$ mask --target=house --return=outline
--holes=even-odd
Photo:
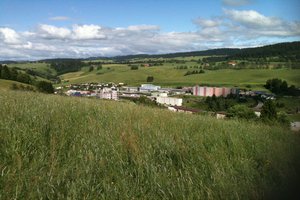
[[[227,63],[232,66],[236,66],[238,64],[234,61],[231,61]]]
[[[225,119],[226,117],[226,113],[224,112],[217,112],[216,114],[216,118],[219,119]]]
[[[300,122],[298,121],[299,122],[295,121],[297,122],[292,122],[291,125],[291,130],[294,131],[300,131]]]

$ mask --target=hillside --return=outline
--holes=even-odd
[[[300,67],[299,54],[300,50],[299,46],[300,42],[293,42],[289,43],[283,43],[254,48],[236,49],[214,49],[203,51],[155,55],[138,55],[120,56],[108,58],[74,59],[63,58],[57,59],[48,59],[35,62],[24,62],[7,64],[10,68],[14,68],[22,71],[40,79],[47,79],[57,84],[63,83],[67,84],[89,82],[108,82],[123,83],[136,86],[146,82],[148,76],[154,76],[154,84],[173,87],[182,86],[192,86],[198,84],[206,85],[247,87],[253,89],[264,90],[263,86],[268,79],[277,78],[285,80],[291,85],[300,86]],[[191,72],[203,70],[206,72],[201,74]],[[139,70],[131,70],[132,65]],[[229,61],[233,61],[234,65],[231,65]]]
[[[0,199],[164,199],[290,199],[292,194],[298,187],[300,163],[299,159],[300,147],[300,137],[279,127],[271,127],[257,123],[229,120],[231,121],[216,120],[211,117],[173,113],[166,110],[156,109],[118,102],[105,101],[21,92],[10,91],[0,94],[0,169],[1,173],[0,186]]]
[[[184,69],[174,69],[174,67],[181,65],[174,65],[167,63],[162,66],[148,67],[141,67],[137,70],[132,70],[127,65],[117,64],[109,64],[103,65],[103,69],[90,72],[85,68],[78,72],[68,73],[59,77],[63,80],[69,80],[67,84],[72,83],[95,82],[113,82],[117,83],[122,82],[131,85],[138,85],[142,83],[145,83],[148,76],[154,76],[154,84],[165,86],[192,86],[197,84],[214,85],[236,86],[243,87],[249,85],[253,88],[262,89],[267,79],[277,78],[284,79],[290,84],[300,86],[300,70],[296,69],[292,70],[288,69],[252,69],[236,70],[232,69],[210,70],[205,70],[205,74],[196,74],[188,76],[183,76],[190,70],[195,70],[193,68],[194,64],[186,64],[191,67]]]
[[[116,56],[111,58],[103,57],[96,57],[90,58],[87,60],[104,59],[110,59],[122,61],[123,60],[129,60],[139,58],[137,59],[146,58],[172,58],[181,57],[204,56],[225,56],[229,59],[237,59],[244,58],[242,59],[251,58],[258,58],[272,56],[298,56],[300,53],[300,44],[299,40],[294,42],[288,42],[269,45],[264,46],[260,47],[246,48],[224,48],[204,50],[202,51],[183,52],[164,54],[150,55],[146,54],[134,55],[120,56]],[[299,60],[299,56],[297,59]]]
[[[0,79],[0,90],[11,90],[13,85],[14,84],[18,86],[22,85],[24,87],[33,87],[32,85],[21,83],[16,81],[8,80]]]

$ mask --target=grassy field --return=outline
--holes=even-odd
[[[34,93],[7,91],[0,94],[0,199],[164,199],[291,199],[292,192],[299,188],[300,150],[300,136],[279,127],[272,127],[252,122],[218,120],[210,117],[175,113],[165,110],[144,107],[125,103],[48,95]]]
[[[154,84],[165,86],[191,86],[197,84],[219,85],[244,87],[249,85],[254,89],[262,89],[262,85],[266,82],[267,79],[276,78],[286,79],[289,84],[293,84],[300,87],[300,70],[280,69],[275,70],[263,69],[258,70],[254,69],[234,70],[230,69],[216,70],[212,71],[206,70],[204,74],[199,74],[184,76],[184,75],[188,70],[192,71],[196,69],[191,68],[183,70],[174,69],[173,64],[168,64],[163,66],[151,67],[141,67],[137,70],[132,70],[126,65],[106,64],[108,65],[103,65],[103,69],[98,71],[87,72],[85,68],[81,71],[72,73],[68,73],[61,76],[62,79],[71,81],[69,83],[96,82],[116,82],[114,83],[122,82],[131,85],[138,85],[146,82],[146,78],[149,76],[154,76]]]

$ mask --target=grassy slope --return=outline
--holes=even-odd
[[[0,79],[0,90],[10,90],[12,85],[13,84],[15,83],[16,85],[31,86],[32,88],[32,85],[30,85],[22,83],[16,81],[8,80]]]
[[[92,72],[88,73],[84,70],[79,72],[64,74],[62,78],[70,81],[70,83],[91,82],[93,81],[98,82],[123,82],[132,85],[138,85],[142,83],[145,83],[147,76],[154,76],[154,83],[157,84],[167,86],[179,86],[201,84],[209,84],[235,86],[244,86],[249,84],[256,88],[261,88],[263,84],[265,84],[266,80],[272,78],[279,78],[287,80],[288,83],[300,86],[300,70],[290,70],[286,69],[272,70],[261,69],[261,70],[248,69],[242,70],[218,70],[212,71],[206,70],[206,74],[201,74],[185,76],[186,71],[196,69],[179,70],[175,69],[170,63],[166,65],[157,67],[148,67],[150,68],[141,67],[137,70],[130,70],[130,67],[123,65],[104,65],[103,69],[99,71],[102,74],[98,74],[96,70]],[[106,70],[108,66],[112,70]],[[194,67],[194,64],[190,65]]]
[[[36,71],[40,73],[47,74],[56,75],[56,71],[48,66],[50,65],[46,63],[16,63],[14,64],[10,64],[7,66],[12,67],[17,67],[23,69],[33,69],[31,70]]]
[[[299,181],[299,170],[300,137],[278,127],[270,127],[255,123],[217,120],[209,117],[174,113],[168,111],[138,106],[130,104],[80,98],[71,98],[49,95],[12,91],[0,94],[0,172],[0,199],[68,199],[146,199],[243,199],[288,198],[288,191],[297,186],[295,180]]]

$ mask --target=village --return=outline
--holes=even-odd
[[[139,87],[135,86],[127,86],[123,83],[118,83],[118,84],[110,82],[111,83],[90,83],[72,84],[65,86],[56,87],[56,94],[66,95],[68,96],[85,97],[118,101],[123,100],[133,100],[141,97],[145,97],[160,106],[174,112],[181,112],[194,114],[203,113],[214,116],[218,119],[223,119],[227,117],[227,113],[223,111],[215,112],[183,106],[184,99],[180,97],[185,96],[206,97],[226,97],[229,95],[235,95],[243,98],[259,96],[260,98],[269,99],[275,99],[275,96],[265,91],[254,91],[238,88],[202,86],[197,85],[192,87],[171,88],[150,84],[141,84]],[[256,116],[260,117],[261,106],[263,105],[260,101],[256,106],[252,108]]]

